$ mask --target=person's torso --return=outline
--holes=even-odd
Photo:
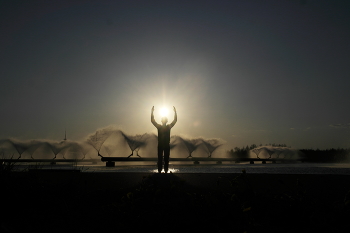
[[[162,126],[158,128],[158,144],[165,145],[170,143],[170,132],[171,128],[170,125],[164,125],[166,126],[160,125]]]

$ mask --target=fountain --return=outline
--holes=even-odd
[[[258,159],[262,159],[259,156],[259,155],[262,151],[266,152],[269,156],[269,157],[263,159],[262,163],[266,163],[266,159],[271,159],[271,160],[274,164],[276,161],[277,160],[281,160],[280,157],[281,153],[282,154],[284,155],[282,161],[283,159],[287,160],[291,160],[298,159],[298,154],[299,156],[298,150],[286,147],[270,146],[260,146],[262,147],[255,148],[252,150],[251,151],[255,154],[256,154]],[[275,159],[272,159],[272,155],[275,154],[277,155]]]
[[[20,141],[12,139],[11,141],[14,147],[18,153],[19,155],[18,159],[20,159],[21,158],[23,153],[25,152],[29,153],[31,159],[34,159],[33,154],[36,149],[40,146],[40,142],[36,141],[38,140],[33,140],[25,142]]]
[[[258,147],[260,148],[256,148],[251,151],[256,154],[257,158],[260,159],[259,155],[261,152],[262,151],[266,149],[263,147]]]
[[[265,148],[265,149],[269,155],[269,158],[267,159],[271,159],[271,157],[275,152],[276,151],[270,148]]]
[[[186,147],[189,154],[187,157],[187,158],[191,158],[192,156],[193,151],[195,151],[198,147],[199,146],[201,141],[199,140],[201,139],[189,139],[183,138],[179,136],[177,136],[177,139],[181,141]]]
[[[131,151],[131,153],[128,157],[128,158],[132,156],[133,156],[134,151],[138,152],[139,149],[146,144],[145,142],[147,138],[148,134],[139,134],[132,136],[128,136],[123,132],[121,132],[127,143]],[[141,157],[137,152],[136,156]]]
[[[98,153],[99,158],[100,157],[103,157],[100,153],[101,148],[103,144],[107,139],[109,136],[116,132],[117,131],[113,128],[115,127],[108,127],[96,131],[95,133],[88,136],[87,143],[91,145]]]
[[[208,140],[201,139],[203,143],[206,147],[209,153],[208,157],[210,158],[211,157],[213,152],[219,147],[224,144],[220,142],[222,140],[218,139],[206,139]]]
[[[60,142],[48,142],[44,143],[47,144],[51,149],[54,154],[54,158],[52,159],[56,159],[57,155],[58,154],[65,149],[69,147],[69,144],[65,142],[67,141],[64,141]],[[63,152],[63,159],[65,159],[64,154]]]
[[[61,141],[39,140],[22,141],[17,139],[6,139],[0,140],[0,149],[5,160],[6,154],[18,154],[18,159],[23,159],[23,161],[30,162],[28,159],[24,158],[24,154],[28,154],[33,161],[45,160],[50,159],[53,164],[74,158],[75,159],[84,160],[87,154],[92,150],[96,151],[98,157],[105,158],[101,154],[101,149],[109,157],[113,156],[113,154],[116,148],[113,146],[122,146],[120,139],[126,144],[131,151],[131,154],[124,158],[129,158],[133,156],[141,158],[140,149],[146,148],[143,152],[147,155],[151,153],[151,157],[157,157],[153,154],[156,146],[157,136],[151,133],[138,134],[134,135],[129,135],[111,126],[105,128],[99,129],[95,132],[89,135],[85,141],[81,142],[69,141],[65,140]],[[221,140],[217,139],[190,138],[186,138],[178,136],[171,136],[170,143],[170,149],[179,148],[186,148],[187,154],[186,153],[187,158],[192,158],[194,152],[202,145],[206,148],[209,154],[208,157],[210,158],[215,150],[222,145]],[[113,159],[109,160],[107,158],[107,166],[112,164]],[[112,135],[118,135],[118,142],[115,141]],[[147,145],[151,145],[151,150],[147,150]],[[62,155],[63,159],[58,159],[58,155]],[[107,142],[105,141],[110,138]]]

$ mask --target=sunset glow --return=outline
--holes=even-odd
[[[174,119],[174,105],[178,114],[177,125],[171,131],[171,135],[185,135],[192,137],[219,138],[227,142],[223,151],[250,145],[284,144],[298,148],[350,148],[350,108],[346,108],[349,98],[350,74],[350,7],[347,0],[325,1],[296,0],[292,1],[221,1],[204,1],[162,1],[161,5],[146,1],[74,1],[62,0],[58,1],[38,1],[34,4],[22,3],[27,1],[4,1],[0,8],[2,36],[0,40],[1,70],[0,92],[2,103],[0,141],[12,138],[27,140],[42,139],[59,141],[63,139],[81,141],[98,129],[113,125],[131,134],[157,133],[150,121],[151,110],[154,105],[154,119],[161,124],[161,117],[167,117],[169,125]]]
[[[160,109],[160,113],[161,117],[167,117],[168,116],[168,112],[169,112],[167,108],[164,107]]]

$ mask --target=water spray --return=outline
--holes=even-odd
[[[256,154],[257,158],[261,159],[260,158],[259,155],[262,150],[264,150],[264,148],[256,148],[251,151]]]
[[[90,135],[87,140],[87,143],[91,145],[94,149],[95,148],[98,153],[98,156],[102,158],[103,157],[100,153],[100,150],[103,144],[111,134],[115,133],[116,130],[115,129],[111,127],[106,127],[108,128],[101,129],[96,131],[95,134]]]
[[[127,143],[131,151],[131,153],[128,157],[128,158],[134,155],[134,151],[138,152],[139,149],[146,144],[145,141],[147,139],[147,135],[149,134],[139,134],[132,136],[127,136],[125,133],[121,132]],[[141,157],[137,152],[136,155],[137,156],[141,158]]]
[[[56,159],[57,155],[58,154],[65,149],[68,148],[69,144],[64,141],[60,142],[48,142],[44,143],[47,144],[51,149],[54,154],[54,158],[52,159]],[[63,158],[65,159],[64,155],[63,153]]]
[[[289,159],[293,159],[293,156],[298,155],[298,150],[286,147],[265,146],[264,146],[256,148],[252,150],[251,151],[258,156],[256,157],[260,159],[259,155],[262,151],[266,151],[268,153],[269,157],[268,159],[271,159],[273,154],[276,154],[278,159],[282,153],[283,154],[283,158],[286,159],[289,157]]]
[[[106,146],[104,146],[104,148],[108,155],[109,157],[112,153],[111,150]]]
[[[209,153],[208,158],[210,158],[211,157],[213,152],[219,147],[224,144],[222,143],[221,143],[219,139],[208,139],[206,140],[202,139],[202,142],[206,147]]]
[[[179,136],[177,136],[177,139],[181,141],[186,147],[189,154],[187,157],[188,158],[192,158],[192,154],[194,150],[195,151],[199,146],[201,142],[201,140],[199,139],[189,139],[183,138]]]
[[[10,141],[18,153],[19,155],[18,159],[20,159],[21,158],[23,153],[30,147],[31,147],[31,145],[28,141],[27,143],[13,140],[10,140]]]
[[[272,150],[268,148],[265,149],[269,155],[269,159],[271,159],[271,157],[275,152],[275,150]]]
[[[110,156],[113,154],[113,150],[103,143],[113,134],[120,134],[127,144],[131,151],[131,153],[128,157],[134,156],[141,157],[139,150],[148,145],[153,144],[157,137],[156,135],[147,133],[143,134],[129,135],[113,127],[108,127],[106,128],[100,129],[87,137],[86,141],[82,142],[76,142],[65,140],[60,142],[56,142],[45,140],[40,140],[22,141],[15,139],[6,139],[0,140],[0,144],[2,149],[5,142],[9,144],[5,147],[11,147],[12,152],[16,151],[19,155],[17,159],[23,158],[23,153],[28,153],[31,159],[35,159],[34,152],[43,153],[50,151],[54,154],[52,160],[57,159],[58,154],[62,154],[64,160],[67,155],[74,154],[75,158],[76,158],[80,152],[82,155],[82,160],[85,159],[87,154],[92,150],[96,150],[99,157],[103,157],[100,153],[103,145],[106,153]],[[221,139],[185,138],[176,135],[171,137],[170,142],[170,149],[183,145],[188,152],[187,157],[192,157],[193,152],[202,144],[206,147],[209,154],[208,157],[211,157],[214,151],[223,144]],[[47,151],[37,150],[40,146],[45,146],[46,150]],[[4,149],[2,154],[5,154]],[[42,155],[47,156],[47,153]]]

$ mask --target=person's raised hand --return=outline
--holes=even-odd
[[[173,105],[174,112],[176,112],[176,109]]]
[[[154,109],[154,105],[151,110],[153,113]]]

